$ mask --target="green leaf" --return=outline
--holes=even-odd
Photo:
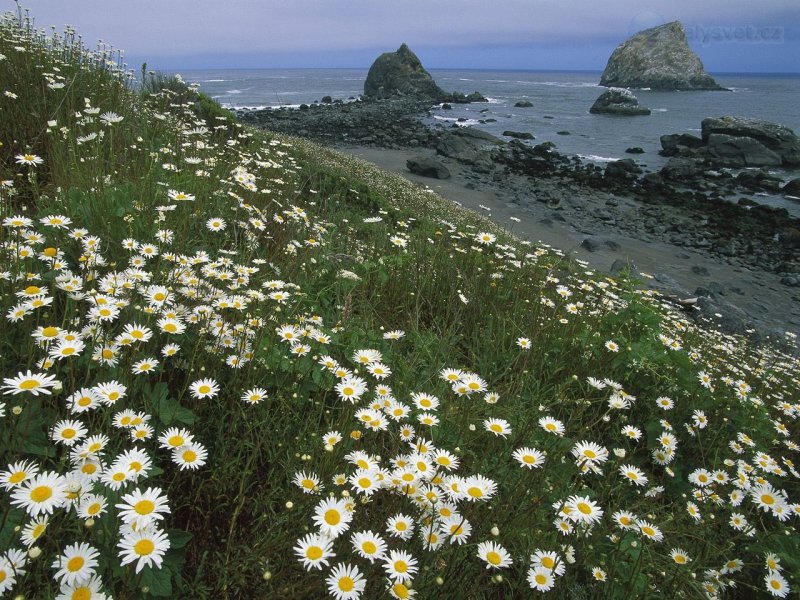
[[[157,407],[158,416],[162,423],[168,426],[174,421],[185,424],[190,425],[194,423],[196,416],[191,410],[181,406],[176,400],[164,397],[159,399]]]
[[[167,531],[170,542],[171,549],[179,549],[185,547],[188,542],[192,539],[193,535],[189,532],[177,529],[171,529]]]
[[[172,591],[171,572],[167,568],[155,569],[151,567],[147,567],[142,571],[141,580],[141,586],[149,589],[149,594],[156,597],[172,597]]]

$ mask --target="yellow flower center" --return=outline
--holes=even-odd
[[[409,593],[408,589],[403,583],[397,583],[392,586],[392,590],[397,597],[403,599],[409,598]]]
[[[101,508],[101,504],[99,503],[95,503],[88,507],[87,512],[88,514],[93,516],[98,514],[100,512]]]
[[[170,446],[177,447],[184,445],[184,440],[183,436],[179,435],[173,435],[173,436],[169,438],[168,443]]]
[[[183,454],[182,457],[184,461],[184,462],[189,463],[193,462],[197,459],[197,455],[194,451],[190,450],[186,450]]]
[[[59,332],[59,329],[55,327],[51,326],[43,329],[41,333],[42,336],[47,338],[51,338],[57,336]]]
[[[584,456],[585,456],[590,459],[595,459],[598,455],[593,451],[589,449],[585,449],[587,450],[584,450]]]
[[[125,473],[121,472],[116,472],[112,477],[113,481],[119,482],[124,481],[126,477]]]
[[[306,551],[306,557],[311,560],[316,560],[320,559],[323,555],[323,551],[321,547],[317,546],[310,546]]]
[[[497,552],[491,551],[487,553],[486,558],[489,563],[493,565],[499,565],[502,561],[501,556]]]
[[[53,492],[52,488],[48,486],[43,485],[32,489],[30,493],[30,498],[35,502],[39,503],[44,502],[52,496]]]
[[[40,384],[36,379],[27,379],[20,383],[19,387],[23,390],[30,390],[38,388]]]
[[[540,573],[535,575],[535,579],[536,583],[540,585],[544,585],[547,581],[547,577]]]
[[[353,579],[347,576],[343,576],[345,577],[340,578],[338,584],[339,589],[344,592],[349,592],[353,590],[355,583]]]
[[[761,497],[761,501],[765,504],[770,505],[774,504],[775,501],[773,496],[769,494],[762,494]]]
[[[62,430],[61,435],[64,439],[71,439],[76,436],[77,433],[75,429],[69,428],[65,428],[67,429]]]
[[[362,550],[367,554],[373,554],[377,551],[377,547],[375,543],[371,541],[365,541],[362,545]]]
[[[646,526],[642,528],[643,533],[644,533],[649,536],[651,536],[655,535],[655,531],[651,528],[647,526]]]
[[[67,570],[71,572],[76,572],[80,570],[83,566],[85,562],[84,558],[80,556],[75,556],[69,560],[66,566]]]
[[[582,514],[587,515],[591,514],[592,511],[590,505],[584,502],[580,502],[576,505],[578,509]]]
[[[474,487],[470,487],[467,491],[467,493],[470,497],[477,498],[482,498],[484,494],[482,490],[478,487],[472,486]]]
[[[360,488],[368,489],[372,484],[372,480],[366,477],[363,477],[358,480],[358,484]]]
[[[74,590],[71,596],[71,600],[91,600],[92,593],[89,587],[83,586]]]
[[[140,515],[146,515],[151,513],[155,508],[155,504],[151,501],[147,499],[144,499],[137,502],[134,506],[134,511]]]
[[[341,518],[339,511],[335,509],[330,509],[325,512],[324,517],[325,522],[329,525],[334,526],[340,522]]]
[[[14,473],[9,477],[9,483],[16,484],[23,480],[27,477],[27,473],[24,471],[18,471]]]
[[[33,295],[38,294],[42,291],[41,290],[38,286],[32,285],[30,286],[29,286],[24,289],[24,293],[28,295]]]
[[[152,553],[155,549],[155,544],[151,540],[147,539],[142,539],[135,543],[133,548],[135,553],[140,556],[146,556]]]
[[[394,569],[399,573],[406,573],[408,570],[408,566],[406,562],[402,560],[398,560],[394,562]]]

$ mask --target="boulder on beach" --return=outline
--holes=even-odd
[[[521,108],[529,108],[533,107],[533,103],[527,100],[520,100],[520,101],[515,102],[514,107]]]
[[[429,97],[435,99],[444,98],[448,95],[435,83],[431,75],[425,70],[416,54],[410,50],[404,42],[396,52],[389,52],[381,54],[373,63],[369,70],[364,86],[364,96],[375,98],[383,98],[395,96],[406,96]]]
[[[466,164],[474,164],[486,158],[491,147],[503,144],[502,140],[484,131],[470,127],[461,127],[442,133],[436,145],[436,150],[438,154],[454,159]]]
[[[710,75],[705,72],[701,60],[689,47],[683,26],[678,20],[639,32],[618,46],[613,52],[601,77],[600,85],[608,87],[649,88],[656,90],[723,90]]]
[[[439,179],[445,179],[450,178],[451,174],[447,167],[440,161],[430,157],[424,157],[418,156],[407,160],[406,165],[410,172],[421,176]]]
[[[590,109],[590,113],[597,114],[607,114],[624,116],[651,115],[650,109],[640,105],[638,100],[634,94],[627,89],[619,88],[611,88],[600,95]]]

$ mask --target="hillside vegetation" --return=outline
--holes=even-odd
[[[13,14],[0,23],[0,465],[0,596],[32,598],[379,598],[496,599],[547,595],[561,598],[786,597],[800,572],[798,456],[799,362],[787,354],[699,328],[634,282],[597,273],[550,247],[532,243],[395,176],[301,140],[267,135],[237,125],[226,111],[181,82],[144,73],[139,87],[111,49],[87,52],[74,31],[48,36]]]

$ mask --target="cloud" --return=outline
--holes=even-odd
[[[403,40],[413,47],[446,48],[490,46],[534,46],[550,44],[593,47],[602,44],[616,45],[640,27],[678,19],[691,26],[800,25],[800,4],[795,0],[776,0],[754,3],[750,0],[675,0],[668,4],[651,0],[620,0],[616,2],[539,0],[207,0],[24,0],[40,26],[73,24],[92,48],[99,37],[126,51],[128,55],[172,58],[196,55],[272,55],[341,53],[395,49]]]

